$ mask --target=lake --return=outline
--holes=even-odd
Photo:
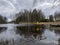
[[[60,45],[60,27],[54,27],[56,28],[52,27],[48,28],[43,28],[46,26],[43,27],[42,25],[38,26],[34,25],[35,26],[31,25],[33,26],[17,26],[14,24],[2,24],[5,26],[0,25],[0,45]]]

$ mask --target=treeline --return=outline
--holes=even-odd
[[[0,15],[0,24],[6,24],[7,22],[6,21],[6,17],[4,17]]]
[[[60,13],[59,12],[55,12],[53,17],[53,15],[50,15],[47,19],[44,14],[41,10],[37,10],[35,9],[33,10],[29,11],[31,10],[25,10],[20,12],[16,14],[14,18],[15,18],[15,21],[14,19],[10,22],[7,22],[7,18],[2,16],[1,14],[0,17],[0,24],[9,23],[17,23],[17,24],[21,22],[27,22],[25,23],[29,22],[33,23],[38,22],[49,22],[60,21]]]
[[[50,15],[48,20],[47,18],[46,18],[44,14],[41,10],[37,10],[35,9],[30,11],[26,10],[22,11],[16,14],[14,18],[16,19],[11,21],[12,22],[7,22],[7,18],[0,15],[0,24],[9,23],[17,23],[17,24],[21,22],[27,22],[25,23],[29,22],[33,23],[38,22],[50,22],[55,21],[53,19],[53,15]]]
[[[18,12],[20,13],[16,14],[17,19],[16,17],[15,23],[24,22],[46,22],[50,20],[46,19],[44,13],[40,10],[33,9],[35,10],[31,11],[25,10],[22,12]]]

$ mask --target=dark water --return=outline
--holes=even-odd
[[[60,28],[49,28],[47,29],[42,26],[43,25],[39,26],[35,26],[37,25],[31,26],[13,26],[16,24],[9,24],[7,25],[5,26],[7,27],[0,27],[0,45],[60,45]]]

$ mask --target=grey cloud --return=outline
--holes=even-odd
[[[34,8],[43,10],[43,12],[47,15],[48,15],[52,14],[57,10],[57,12],[60,7],[60,5],[58,4],[60,4],[59,0],[4,0],[0,0],[0,14],[5,15],[7,16],[5,17],[8,17],[15,14],[15,13],[20,11],[22,9],[34,9]],[[55,3],[53,2],[55,1]],[[53,9],[53,13],[52,12]],[[49,13],[50,14],[48,14],[48,13]]]

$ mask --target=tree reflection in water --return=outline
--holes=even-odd
[[[8,28],[6,27],[0,27],[0,33],[6,30]]]
[[[54,27],[50,29],[53,30],[56,35],[58,41],[58,45],[60,45],[60,27]]]
[[[60,37],[58,40],[58,45],[60,45]]]
[[[45,29],[44,28],[43,29],[41,25],[41,27],[39,26],[40,27],[32,26],[26,26],[24,27],[17,27],[17,33],[20,33],[20,35],[24,35],[24,38],[37,40],[42,40],[43,38],[42,39],[42,34],[43,34]]]
[[[60,36],[60,28],[59,30],[55,30],[55,32],[56,36]],[[58,45],[60,45],[60,38],[58,38]]]

